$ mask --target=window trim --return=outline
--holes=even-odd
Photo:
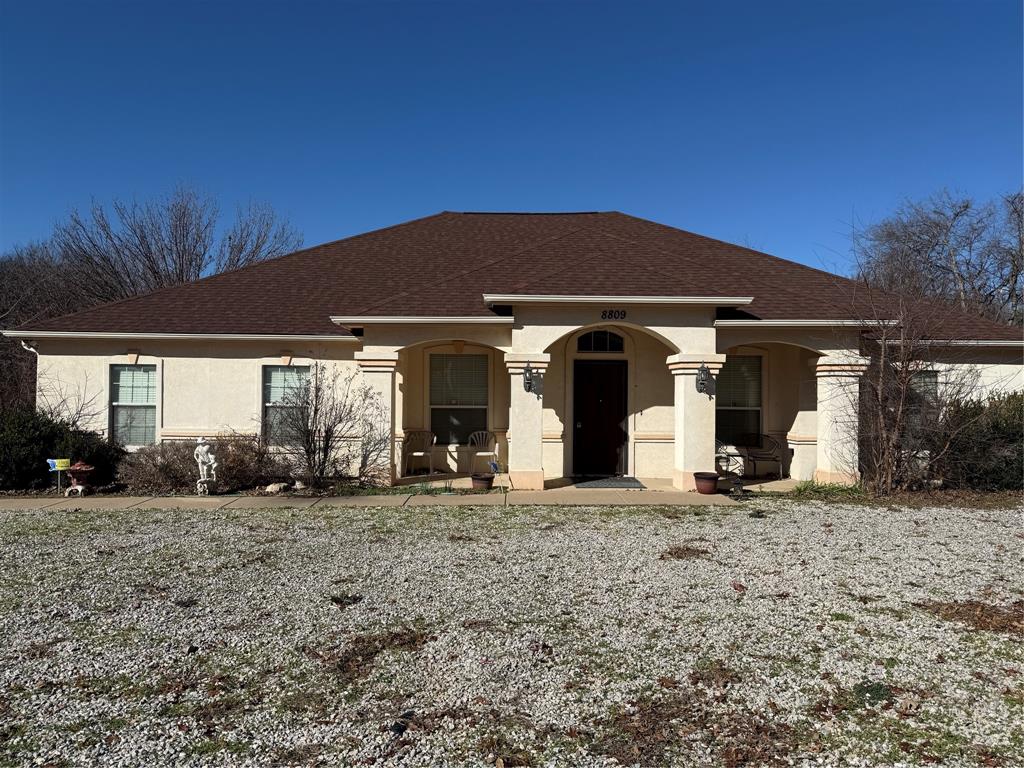
[[[494,401],[493,356],[489,348],[466,344],[462,351],[456,351],[454,345],[442,345],[424,350],[424,364],[423,368],[425,417],[426,429],[433,431],[433,413],[434,409],[455,410],[483,410],[485,414],[485,429],[493,432],[492,408]],[[486,359],[486,405],[465,405],[433,404],[431,389],[432,384],[431,379],[432,357],[443,356],[458,357],[478,356]],[[435,446],[445,448],[452,446],[463,447],[468,443],[453,443],[442,441],[442,435],[435,434]]]
[[[760,383],[760,404],[756,406],[719,406],[717,395],[715,400],[716,420],[716,440],[718,439],[717,430],[717,411],[756,411],[758,424],[756,435],[766,434],[765,425],[765,407],[768,377],[766,373],[766,362],[767,356],[762,350],[752,351],[741,349],[735,352],[727,352],[727,357],[756,357],[760,359],[759,369]]]
[[[162,386],[162,367],[158,361],[150,362],[112,362],[108,364],[107,379],[108,434],[107,438],[109,442],[121,445],[127,450],[131,451],[145,446],[157,444],[161,442],[159,413],[160,413]],[[122,403],[113,400],[114,392],[114,372],[115,368],[152,368],[154,380],[153,393],[153,401],[149,403]],[[116,436],[116,410],[120,407],[153,408],[153,441],[149,443],[133,443],[127,444],[117,443]]]
[[[260,367],[259,386],[260,418],[260,438],[266,445],[282,445],[271,441],[271,436],[267,428],[268,421],[267,416],[269,408],[281,408],[285,407],[273,402],[267,402],[266,394],[267,384],[266,380],[268,369],[294,369],[298,371],[304,371],[308,379],[311,368],[310,364],[303,364],[261,363]]]
[[[577,354],[586,355],[610,354],[611,355],[626,355],[626,337],[622,334],[611,328],[592,328],[577,335],[575,339],[575,350]],[[579,348],[582,340],[587,337],[595,338],[597,333],[604,333],[607,340],[610,341],[613,336],[618,339],[621,343],[622,348],[615,350],[609,348],[601,350],[596,349],[584,350]]]

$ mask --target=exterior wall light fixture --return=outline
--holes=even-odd
[[[710,370],[703,362],[698,369],[695,381],[697,392],[710,395],[708,388],[710,377]]]

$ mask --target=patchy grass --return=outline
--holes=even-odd
[[[418,624],[387,631],[357,635],[341,650],[331,649],[320,651],[307,647],[301,648],[304,652],[332,668],[342,681],[351,684],[368,676],[378,656],[387,651],[392,650],[415,653],[434,638],[422,625]]]
[[[865,500],[867,496],[863,487],[859,485],[850,485],[834,483],[822,483],[812,480],[800,481],[789,494],[794,498],[800,500],[844,501],[844,502]]]
[[[992,604],[976,600],[965,601],[926,601],[913,604],[948,621],[954,621],[966,624],[974,629],[1018,635],[1024,635],[1024,600],[1019,600],[1005,606]]]
[[[687,544],[671,546],[660,555],[659,559],[664,560],[682,560],[703,559],[709,557],[711,552],[707,549]]]

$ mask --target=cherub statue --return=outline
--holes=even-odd
[[[216,470],[217,464],[216,457],[211,451],[211,446],[205,437],[198,438],[196,447],[194,453],[194,457],[198,465],[200,478],[197,482],[197,493],[200,495],[208,495],[209,491],[208,484],[212,481],[216,481]]]

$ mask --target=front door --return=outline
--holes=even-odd
[[[573,406],[574,431],[573,438],[573,474],[607,476],[625,474],[628,442],[627,421],[627,362],[618,360],[576,360],[574,369]]]

